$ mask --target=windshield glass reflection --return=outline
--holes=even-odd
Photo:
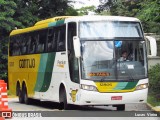
[[[143,41],[133,41],[115,40],[111,40],[109,41],[81,41],[82,51],[81,68],[82,66],[82,78],[84,79],[97,80],[136,80],[141,79],[147,77],[147,73],[145,47],[145,42]]]

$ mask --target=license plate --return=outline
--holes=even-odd
[[[122,100],[122,96],[113,96],[112,95],[111,100]]]

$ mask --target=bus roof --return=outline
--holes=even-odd
[[[40,29],[46,28],[49,27],[50,22],[51,23],[58,22],[58,21],[65,20],[65,22],[72,22],[87,21],[100,21],[104,20],[109,21],[129,21],[133,22],[131,21],[139,22],[139,19],[131,17],[114,16],[99,16],[96,15],[92,16],[61,16],[48,19],[37,22],[34,26],[22,29],[13,30],[10,34],[10,36],[14,35],[28,32],[33,31]]]
[[[57,22],[62,20],[66,20],[65,19],[73,16],[58,16],[60,17],[56,17],[44,20],[37,22],[34,26],[22,29],[13,30],[10,34],[10,36],[14,35],[28,32],[33,31],[40,29],[47,28],[49,24],[50,23]]]
[[[140,20],[136,18],[132,17],[117,16],[104,16],[94,15],[92,16],[78,16],[71,18],[66,19],[65,21],[67,22],[74,21],[78,21],[76,22],[81,21],[104,21],[102,20],[109,21],[125,21],[136,22],[140,22]]]

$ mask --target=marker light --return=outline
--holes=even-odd
[[[141,84],[137,86],[136,85],[136,90],[139,90],[148,88],[148,83],[144,83],[146,84]]]
[[[95,86],[82,84],[80,86],[81,90],[82,89],[90,91],[97,91],[97,88]]]

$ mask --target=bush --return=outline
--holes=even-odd
[[[156,64],[156,65],[151,67],[151,69],[149,69],[149,93],[156,95],[160,94],[160,64]]]

